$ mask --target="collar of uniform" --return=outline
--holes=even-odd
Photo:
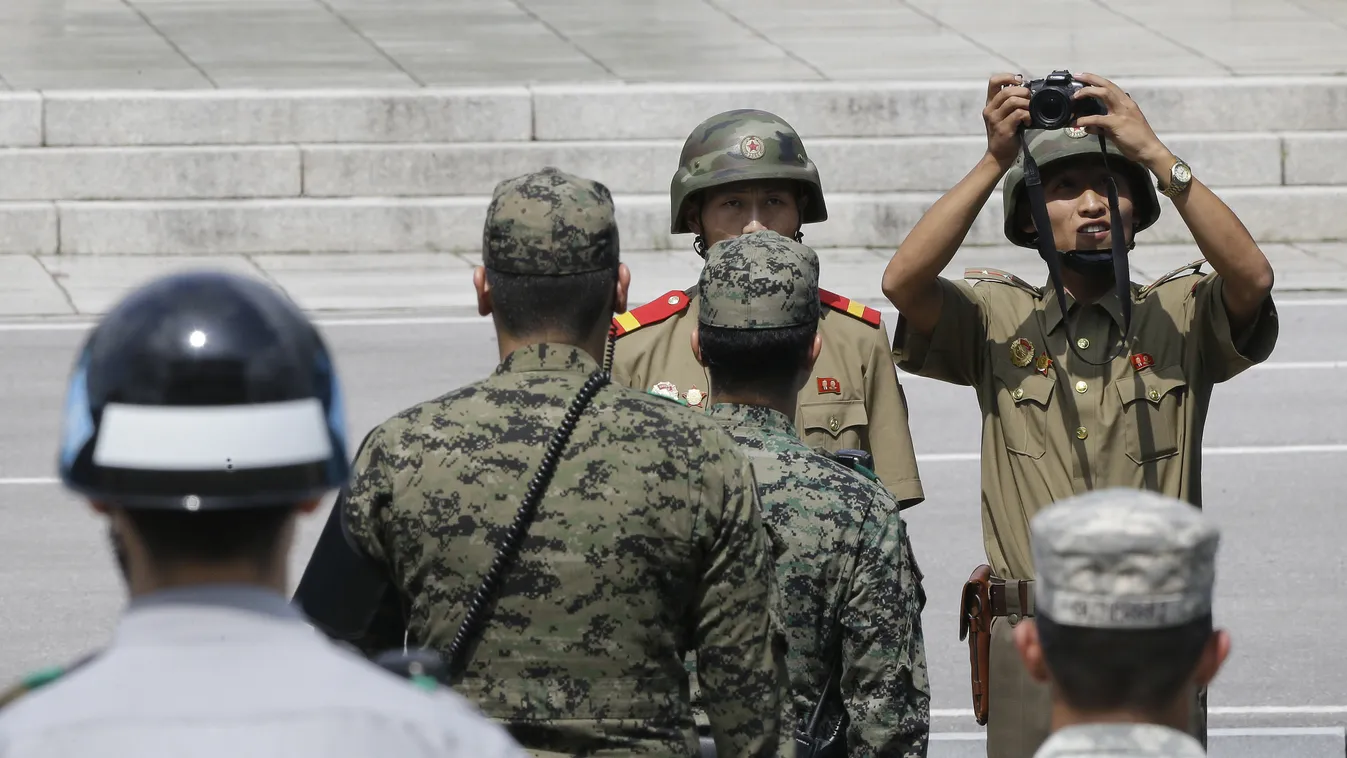
[[[128,604],[128,613],[167,607],[196,606],[210,606],[236,609],[282,618],[302,619],[298,611],[289,604],[283,596],[273,590],[255,585],[221,583],[172,588],[157,591],[134,598]]]
[[[1063,315],[1059,306],[1055,289],[1050,280],[1045,287],[1040,301],[1042,310],[1046,319],[1046,329],[1050,333],[1063,321]],[[1115,291],[1111,289],[1097,300],[1094,304],[1104,309],[1121,329],[1123,323],[1123,316],[1120,302]],[[1077,309],[1078,302],[1068,290],[1064,292],[1068,313]]]
[[[736,424],[749,425],[766,430],[799,437],[793,420],[779,411],[763,406],[735,403],[717,403],[712,405],[708,412],[710,416],[724,422]]]
[[[506,356],[496,369],[495,374],[544,371],[551,372],[571,372],[588,374],[600,368],[599,363],[583,349],[576,346],[560,343],[537,343],[520,348]]]
[[[309,628],[303,616],[276,591],[256,586],[232,584],[208,584],[157,591],[132,599],[118,625],[114,645],[219,644],[224,636],[241,642],[271,637],[286,630],[307,632]]]
[[[1187,733],[1162,725],[1135,723],[1094,723],[1068,726],[1053,733],[1041,747],[1037,755],[1048,756],[1121,755],[1163,758],[1202,758],[1206,753],[1199,742]]]

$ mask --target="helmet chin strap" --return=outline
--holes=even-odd
[[[1106,365],[1127,350],[1131,331],[1132,306],[1130,292],[1130,275],[1127,257],[1129,247],[1119,234],[1111,234],[1111,251],[1058,251],[1055,246],[1039,169],[1031,154],[1025,130],[1022,126],[1019,133],[1024,163],[1025,189],[1037,235],[1037,246],[1041,257],[1047,265],[1067,334],[1069,348],[1085,363],[1099,366]],[[1115,286],[1123,317],[1123,333],[1118,347],[1102,362],[1091,361],[1079,352],[1067,309],[1061,272],[1064,262],[1069,268],[1084,273],[1102,273],[1111,268],[1114,274]],[[1110,169],[1108,177],[1108,195],[1111,229],[1123,230],[1116,183]],[[1102,132],[1098,137],[1106,168],[1110,168],[1105,138]]]

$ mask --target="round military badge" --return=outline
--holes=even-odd
[[[687,403],[691,406],[701,407],[702,403],[705,398],[704,394],[699,389],[694,386],[687,391],[683,396]]]
[[[740,149],[743,156],[748,159],[755,160],[762,158],[765,154],[765,143],[759,138],[751,135],[744,138],[740,144]]]
[[[1011,343],[1010,348],[1010,352],[1012,363],[1017,367],[1026,367],[1034,358],[1034,347],[1030,341],[1026,338],[1019,338]]]
[[[1070,127],[1066,127],[1065,131],[1067,136],[1074,139],[1080,139],[1089,135],[1085,127],[1072,126]]]

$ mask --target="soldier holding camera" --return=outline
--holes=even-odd
[[[1048,504],[1090,490],[1117,486],[1156,491],[1201,506],[1201,440],[1212,387],[1267,359],[1279,335],[1271,265],[1237,217],[1154,133],[1136,103],[1115,84],[1097,75],[1056,72],[1027,86],[1013,73],[990,77],[984,114],[989,149],[973,170],[929,210],[900,246],[884,274],[883,291],[901,314],[894,342],[894,360],[905,371],[975,388],[983,414],[982,509],[987,566],[979,567],[965,589],[962,625],[970,637],[975,713],[988,727],[988,755],[994,758],[1029,758],[1049,733],[1048,689],[1029,678],[1012,645],[1013,626],[1035,612],[1029,520]],[[961,282],[940,278],[1002,176],[1004,233],[1016,245],[1038,250],[1050,270],[1049,282],[1040,288],[1002,271],[970,268]],[[1126,259],[1136,234],[1154,224],[1161,210],[1157,189],[1172,200],[1205,258],[1142,287],[1128,281]],[[1198,707],[1191,725],[1194,736],[1205,739],[1205,707]],[[1215,272],[1199,273],[1206,262]]]

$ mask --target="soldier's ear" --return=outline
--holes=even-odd
[[[1194,672],[1194,682],[1200,687],[1205,687],[1214,679],[1226,660],[1231,650],[1231,638],[1228,632],[1224,630],[1215,630],[1204,648]]]
[[[821,334],[816,332],[810,348],[807,361],[806,372],[812,372],[815,364],[821,352]]]
[[[485,268],[481,266],[476,266],[473,272],[473,282],[476,292],[479,315],[484,316],[490,315],[492,311],[492,304],[490,286],[486,278],[486,272]]]
[[[1049,671],[1045,662],[1035,623],[1032,618],[1026,618],[1019,622],[1013,629],[1013,637],[1015,645],[1030,677],[1034,680],[1041,683],[1048,683],[1050,679]]]
[[[613,312],[618,314],[627,312],[628,296],[631,275],[629,269],[625,263],[621,263],[618,268],[614,294]]]
[[[695,235],[700,236],[704,233],[700,223],[702,199],[699,192],[698,195],[692,198],[685,206],[685,222]]]
[[[694,326],[690,337],[691,349],[696,359],[700,365],[705,366],[700,349],[699,338],[699,327]]]

